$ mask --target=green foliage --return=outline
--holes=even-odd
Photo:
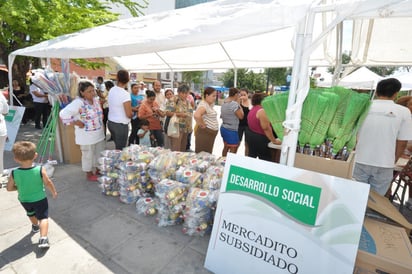
[[[140,0],[140,4],[130,0],[108,0],[104,2],[97,0],[8,0],[0,2],[0,57],[4,62],[8,62],[8,56],[11,52],[61,35],[75,32],[84,29],[112,22],[118,18],[118,14],[111,12],[108,5],[109,3],[113,3],[125,6],[134,17],[142,13],[139,11],[147,5],[147,0]],[[16,67],[13,67],[13,74],[17,74],[17,78],[24,78],[32,58],[24,57],[15,60]]]
[[[394,67],[369,67],[367,68],[379,75],[384,77],[389,75],[393,74],[393,72],[397,69]]]
[[[263,73],[255,73],[254,71],[246,69],[237,69],[237,87],[246,88],[251,91],[262,91],[266,90],[266,75]],[[225,73],[220,80],[223,82],[224,86],[229,87],[234,87],[234,70],[230,69]]]
[[[70,61],[72,61],[77,65],[84,68],[88,69],[93,70],[101,69],[105,67],[110,67],[106,64],[101,62],[88,60],[82,59],[73,59]]]
[[[286,82],[287,75],[291,73],[290,72],[287,68],[266,68],[264,71],[264,72],[267,76],[269,84],[270,84],[273,86],[280,86],[288,84]]]
[[[342,64],[348,64],[350,62],[351,58],[350,54],[344,53],[342,55]],[[329,73],[334,74],[335,68],[336,67],[329,67],[328,70]]]
[[[201,84],[203,81],[203,72],[201,71],[184,71],[186,72],[182,72],[182,78],[183,82],[190,84],[190,83],[197,84]]]

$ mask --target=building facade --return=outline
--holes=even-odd
[[[214,1],[216,0],[176,0],[175,3],[175,7],[176,9],[183,8],[191,6],[202,3]]]

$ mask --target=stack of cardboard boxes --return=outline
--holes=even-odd
[[[371,190],[369,197],[368,204],[368,210],[365,218],[358,250],[357,258],[354,270],[355,274],[370,273],[375,273],[408,274],[412,273],[412,246],[409,236],[412,229],[412,224],[408,222],[402,214],[391,204],[387,198],[380,195]]]
[[[371,190],[369,196],[367,213],[365,218],[359,245],[357,258],[354,269],[354,273],[358,274],[375,273],[384,274],[388,273],[393,274],[412,274],[412,248],[410,236],[412,230],[412,226],[391,202],[387,198],[382,196]],[[354,164],[354,153],[351,154],[346,161],[334,160],[297,153],[295,159],[295,167],[344,178],[352,179],[353,168]]]

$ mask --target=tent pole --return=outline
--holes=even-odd
[[[314,12],[309,12],[306,18],[299,23],[298,28],[296,42],[296,51],[292,73],[292,77],[291,86],[286,113],[286,119],[284,123],[285,131],[285,137],[283,141],[280,163],[290,166],[294,166],[295,156],[301,120],[301,115],[303,104],[309,90],[308,68],[311,51],[309,49],[311,44],[315,18]]]
[[[234,68],[234,86],[236,89],[237,85],[237,68]]]
[[[175,71],[171,70],[171,88],[174,95],[174,72]]]
[[[226,49],[221,42],[219,44],[232,64],[233,65],[234,73],[234,86],[236,89],[237,85],[237,68],[231,57],[227,51]]]
[[[12,69],[9,69],[13,67],[13,64],[15,59],[15,55],[11,54],[8,57],[8,69],[9,87],[9,102],[10,106],[13,106],[13,93],[12,76]]]

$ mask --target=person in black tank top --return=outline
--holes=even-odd
[[[242,140],[242,138],[245,133],[246,128],[248,128],[248,126],[247,117],[249,112],[250,106],[249,93],[247,89],[240,89],[240,105],[244,113],[244,115],[243,119],[240,119],[239,123],[238,132],[240,143]],[[248,153],[248,145],[245,138],[245,154],[247,157]]]

